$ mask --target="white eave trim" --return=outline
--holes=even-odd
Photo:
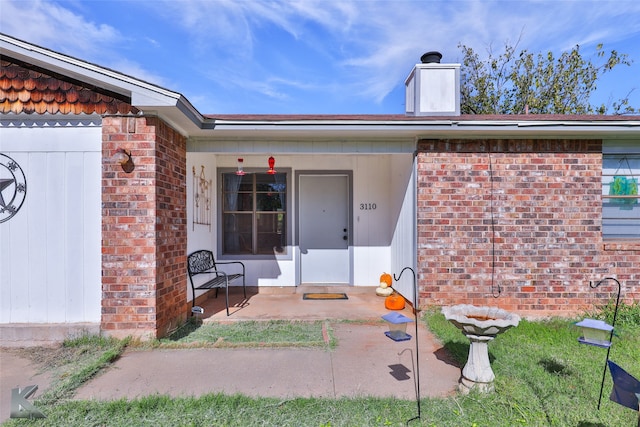
[[[458,127],[483,129],[487,130],[493,128],[498,129],[510,128],[514,129],[523,128],[545,128],[549,130],[566,131],[572,128],[589,127],[599,131],[615,130],[616,131],[634,129],[640,130],[640,121],[545,121],[493,121],[427,120],[423,121],[417,120],[385,120],[381,121],[369,120],[341,120],[337,119],[325,120],[288,120],[284,121],[266,120],[245,120],[211,119],[217,130],[251,129],[276,129],[283,130],[288,128],[293,129],[363,129],[400,128],[434,130],[454,129]]]
[[[530,120],[459,120],[455,119],[437,120],[389,120],[343,119],[338,119],[334,118],[325,120],[316,119],[278,120],[272,119],[258,120],[224,119],[213,117],[209,118],[209,120],[215,121],[216,125],[234,125],[238,126],[247,125],[257,126],[258,125],[280,125],[284,126],[309,125],[379,125],[412,126],[450,126],[454,125],[469,126],[516,126],[520,127],[535,126],[574,126],[578,125],[593,126],[625,126],[636,127],[640,126],[640,120],[627,121],[623,120],[569,120],[565,121],[553,120],[538,121]]]

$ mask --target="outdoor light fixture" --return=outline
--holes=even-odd
[[[267,174],[272,174],[270,175],[276,174],[276,170],[274,168],[275,164],[275,160],[273,156],[270,156],[268,160],[269,169],[267,172]]]
[[[120,164],[124,172],[130,173],[134,170],[135,166],[133,161],[131,157],[131,153],[121,148],[119,148],[116,152],[112,158],[113,161]]]
[[[236,175],[241,176],[245,175],[245,173],[243,169],[243,158],[238,158],[237,161],[237,170],[235,173]]]

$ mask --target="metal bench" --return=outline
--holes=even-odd
[[[243,263],[238,261],[220,262],[216,262],[212,252],[208,250],[198,250],[188,255],[187,262],[188,273],[193,293],[192,308],[195,308],[196,290],[205,290],[216,289],[216,298],[218,293],[218,288],[225,288],[225,299],[227,316],[229,316],[229,300],[228,293],[229,283],[237,279],[242,278],[242,282],[244,298],[246,299],[245,272],[245,267]],[[234,264],[241,266],[242,273],[229,273],[219,270],[217,267],[223,264],[229,265]],[[194,276],[202,275],[206,276],[206,280],[200,284],[196,285],[194,281]],[[200,282],[197,278],[195,281]]]

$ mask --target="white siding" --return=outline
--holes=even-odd
[[[391,273],[390,252],[392,226],[389,213],[393,210],[392,190],[390,179],[391,173],[390,155],[367,155],[354,158],[353,242],[354,250],[354,284],[365,286],[378,286],[380,275],[385,272]]]
[[[392,169],[397,172],[394,176],[394,186],[398,191],[395,195],[394,206],[399,207],[399,211],[394,214],[394,227],[391,248],[391,262],[393,272],[398,276],[405,267],[410,267],[417,275],[416,266],[417,261],[416,252],[416,171],[415,160],[405,157],[399,158],[394,163]],[[410,270],[406,270],[398,283],[393,287],[408,300],[415,304],[414,297],[414,278]],[[397,200],[398,196],[402,200]]]
[[[14,217],[0,225],[0,323],[99,323],[101,311],[101,129],[96,123],[99,119],[91,118],[73,123],[66,119],[64,123],[49,121],[30,122],[24,118],[14,127],[5,119],[0,128],[0,151],[18,162],[26,175],[27,189],[25,201],[21,209]]]
[[[274,154],[277,169],[287,169],[291,171],[289,198],[295,197],[296,191],[295,173],[299,171],[352,171],[352,210],[353,218],[352,243],[352,284],[356,286],[378,286],[380,275],[384,272],[399,274],[402,268],[415,265],[414,228],[414,193],[412,175],[412,153],[396,154],[329,154],[315,155],[298,153],[294,154]],[[217,180],[217,168],[236,168],[236,157],[243,157],[245,170],[266,170],[268,154],[248,154],[245,150],[243,154],[225,155],[202,152],[189,152],[187,158],[187,168],[189,175],[187,183],[188,252],[198,249],[207,248],[217,252],[218,214],[217,197],[214,197],[212,232],[205,226],[192,224],[192,166],[199,173],[200,165],[205,165],[206,176],[212,178],[216,196],[220,189]],[[264,260],[241,259],[247,266],[247,286],[296,286],[296,264],[298,248],[293,245],[287,256]],[[288,217],[291,222],[290,232],[295,233],[295,206],[298,201],[294,200]],[[412,280],[406,281],[410,274],[404,274],[401,286],[411,286]],[[375,205],[375,209],[360,209],[362,205]],[[316,141],[309,150],[321,148]],[[406,297],[412,299],[412,292]],[[292,236],[291,241],[295,243],[296,239]]]
[[[186,179],[187,209],[187,225],[188,229],[187,248],[187,254],[202,249],[208,249],[213,251],[216,257],[216,221],[217,217],[215,208],[216,208],[215,188],[216,188],[216,160],[214,155],[208,154],[201,154],[195,155],[191,153],[187,153],[187,175]],[[211,226],[199,224],[193,224],[194,214],[193,210],[194,202],[193,194],[194,188],[193,177],[194,169],[197,176],[200,176],[202,166],[204,166],[205,176],[207,180],[211,179],[213,187],[211,208],[213,213],[211,220]],[[187,277],[187,286],[188,302],[193,299],[190,284]],[[199,295],[206,291],[203,291],[196,294]]]

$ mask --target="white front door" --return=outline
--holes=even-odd
[[[299,223],[300,277],[300,283],[345,284],[350,283],[350,267],[349,244],[350,240],[349,219],[349,176],[345,174],[334,174],[330,175],[316,174],[300,174],[298,183]]]

